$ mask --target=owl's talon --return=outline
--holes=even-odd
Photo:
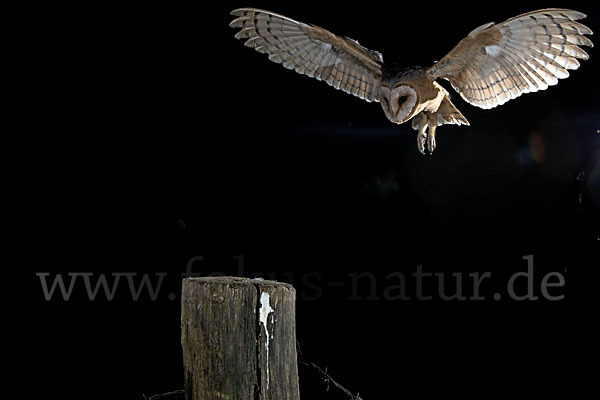
[[[427,139],[425,135],[423,134],[419,134],[417,137],[417,145],[418,149],[422,154],[426,154],[426,141]]]
[[[430,113],[432,114],[428,114],[428,123],[429,129],[428,127],[427,137],[429,153],[432,154],[434,151],[436,147],[436,140],[437,118],[437,113]]]
[[[428,141],[428,146],[429,154],[433,154],[434,151],[436,147],[436,143],[435,136],[431,135],[429,135],[427,139]]]

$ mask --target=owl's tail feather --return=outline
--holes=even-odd
[[[471,124],[454,105],[450,100],[449,96],[445,96],[440,105],[437,111],[437,126],[448,124],[465,125],[469,126]]]

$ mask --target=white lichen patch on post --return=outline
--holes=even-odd
[[[269,314],[274,311],[270,304],[270,297],[269,293],[263,292],[261,295],[260,302],[261,306],[259,312],[260,316],[259,317],[260,323],[264,326],[266,342],[265,341],[266,357],[266,375],[267,391],[269,386],[269,341],[274,337],[269,336],[269,332],[267,324]],[[272,317],[271,324],[273,324],[274,320]]]

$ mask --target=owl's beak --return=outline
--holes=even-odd
[[[398,102],[396,101],[392,101],[388,102],[390,103],[392,114],[396,119],[400,108],[400,106]]]

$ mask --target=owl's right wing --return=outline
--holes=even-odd
[[[268,11],[251,8],[241,8],[230,12],[237,17],[229,25],[234,28],[241,28],[234,38],[246,40],[245,45],[258,51],[269,55],[269,59],[297,72],[326,82],[336,88],[359,97],[369,102],[378,100],[377,92],[382,75],[382,57],[380,53],[368,50],[352,39],[335,35],[320,27],[303,23]]]

